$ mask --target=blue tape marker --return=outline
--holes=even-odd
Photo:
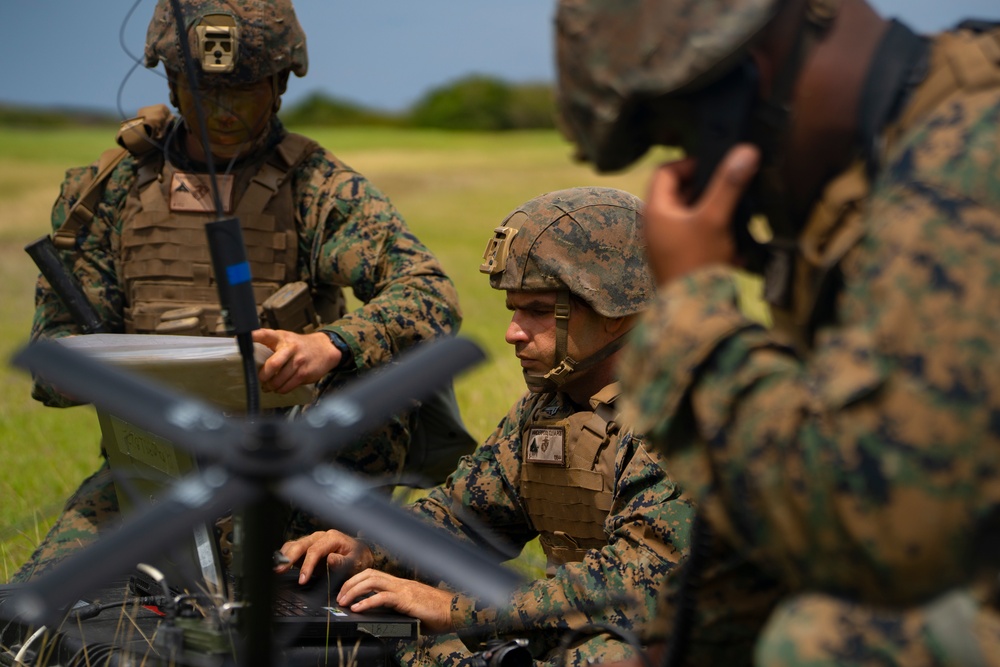
[[[241,262],[243,263],[228,266],[226,269],[227,278],[230,285],[235,285],[251,281],[251,274],[249,262]]]

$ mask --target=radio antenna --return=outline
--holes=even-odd
[[[195,66],[188,38],[188,31],[179,0],[170,0],[175,26],[189,86],[194,102],[195,112],[206,156],[206,161],[217,221],[205,225],[223,315],[227,327],[235,336],[243,363],[248,415],[257,415],[260,409],[259,381],[254,356],[252,332],[260,326],[252,284],[252,276],[238,218],[222,219],[224,214],[214,161],[210,145],[200,88],[200,75]]]
[[[198,122],[202,143],[205,148],[207,168],[213,197],[213,202],[217,217],[221,219],[224,213],[218,185],[214,159],[211,153],[209,138],[201,96],[200,85],[200,76],[195,65],[188,40],[187,27],[180,4],[180,0],[171,0],[171,6],[174,17],[175,27],[184,65],[186,76],[194,101],[195,112]]]

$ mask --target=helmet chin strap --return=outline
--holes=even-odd
[[[555,359],[562,359],[556,366],[543,375],[525,375],[526,384],[530,390],[539,393],[559,391],[575,373],[582,373],[603,361],[623,347],[627,340],[629,329],[582,361],[576,361],[567,354],[568,324],[570,308],[570,293],[564,290],[557,294],[555,310],[556,324],[556,338]]]

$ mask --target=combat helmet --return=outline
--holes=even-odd
[[[567,333],[571,294],[602,316],[618,318],[644,311],[653,296],[655,288],[646,260],[640,231],[642,203],[636,196],[617,189],[600,187],[580,187],[551,192],[532,199],[509,214],[489,239],[480,271],[489,275],[491,287],[498,290],[556,292],[556,366],[544,376],[551,389],[561,386],[574,371],[581,371],[608,357],[624,344],[624,335],[585,360],[575,360],[567,356]]]
[[[191,54],[204,80],[222,76],[226,85],[240,85],[253,83],[288,70],[301,77],[307,73],[308,65],[305,34],[297,20],[291,0],[179,0]],[[158,0],[147,34],[145,50],[145,65],[152,68],[162,61],[167,69],[176,73],[185,71],[184,58],[170,0]]]
[[[748,48],[788,0],[560,0],[556,19],[558,75],[557,102],[561,129],[577,147],[579,157],[603,172],[623,168],[641,156],[654,143],[664,143],[650,133],[651,114],[664,109],[654,106],[666,99],[690,96],[718,81],[747,58]],[[836,13],[840,0],[807,0],[804,27],[825,30]],[[800,43],[793,51],[793,59],[778,76],[774,88],[789,89],[801,63]],[[801,39],[811,39],[816,31],[804,28]]]

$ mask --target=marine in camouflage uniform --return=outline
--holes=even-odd
[[[1000,30],[978,25],[922,39],[897,22],[885,22],[862,1],[721,0],[717,2],[562,0],[559,11],[560,91],[564,122],[584,155],[601,166],[621,168],[654,143],[679,144],[708,162],[711,138],[685,122],[721,99],[711,85],[739,69],[754,67],[770,85],[756,88],[751,128],[741,139],[754,143],[730,151],[694,208],[678,191],[690,182],[692,164],[662,166],[653,178],[647,203],[647,239],[662,293],[637,331],[621,370],[632,422],[666,452],[672,474],[694,494],[714,531],[795,590],[815,591],[787,601],[773,618],[756,656],[759,664],[996,664],[1000,659],[996,588],[995,519],[1000,492],[998,415],[1000,411],[1000,313],[996,292],[1000,274]],[[741,315],[729,264],[755,259],[729,230],[734,204],[758,170],[749,190],[775,233],[757,255],[778,326],[769,331]],[[686,240],[688,258],[668,253]]]
[[[361,174],[307,138],[288,133],[274,115],[290,71],[306,74],[305,37],[289,2],[183,0],[191,48],[203,69],[200,80],[209,138],[221,182],[231,177],[233,194],[226,213],[239,216],[244,227],[258,305],[284,283],[307,282],[322,318],[307,347],[305,334],[269,330],[255,331],[254,340],[276,349],[275,360],[287,345],[292,352],[287,367],[307,365],[312,350],[337,353],[339,363],[309,379],[265,366],[261,373],[273,373],[264,387],[286,391],[305,381],[315,381],[322,391],[392,359],[398,353],[418,343],[457,332],[460,322],[456,290],[435,257],[412,233],[389,200]],[[209,281],[207,242],[200,225],[215,218],[215,211],[176,210],[176,175],[205,178],[206,166],[196,127],[169,1],[160,0],[147,36],[146,63],[150,68],[163,60],[171,83],[171,96],[183,114],[168,117],[165,107],[145,109],[144,134],[130,143],[125,124],[121,135],[131,151],[120,151],[109,173],[98,176],[99,163],[69,170],[51,215],[55,238],[64,237],[64,260],[80,280],[92,304],[112,332],[159,333],[170,324],[164,313],[185,306],[203,306],[209,315],[218,315],[216,288]],[[37,577],[118,519],[118,505],[106,462],[73,496],[43,544],[15,576],[16,581]],[[411,422],[402,416],[352,449],[338,454],[338,463],[391,484],[396,482],[407,454]],[[82,333],[57,295],[39,279],[31,339],[53,338]],[[200,31],[214,22],[225,26],[228,19],[236,29],[229,71],[213,69]],[[88,183],[105,178],[86,224],[64,226]],[[259,129],[239,114],[247,109],[246,91],[259,86],[267,87]],[[73,402],[42,383],[35,383],[33,397],[50,406],[68,407]],[[363,305],[349,314],[344,311],[341,290],[349,287]],[[299,515],[291,529],[296,535],[316,530],[307,517]],[[203,315],[200,327],[213,334],[215,323]],[[230,144],[235,130],[241,143]]]
[[[516,209],[494,232],[482,266],[494,288],[506,290],[508,308],[514,313],[505,339],[515,347],[529,389],[473,454],[464,457],[447,482],[410,506],[411,512],[502,559],[511,557],[537,536],[548,558],[548,578],[531,582],[513,594],[509,608],[485,607],[460,594],[395,578],[420,576],[374,545],[365,548],[333,530],[284,545],[283,551],[293,562],[302,561],[301,577],[308,578],[318,563],[338,564],[340,555],[354,557],[353,568],[368,568],[344,584],[338,601],[345,605],[359,595],[375,591],[358,609],[388,605],[422,619],[425,637],[402,647],[397,657],[402,664],[470,665],[475,651],[491,640],[524,638],[536,661],[561,660],[560,642],[568,631],[599,623],[630,630],[646,642],[661,583],[686,554],[692,507],[663,469],[660,460],[617,414],[613,365],[625,335],[653,292],[638,238],[639,199],[609,188],[577,188],[545,194]],[[627,640],[599,629],[569,640],[568,665],[620,659],[634,653]],[[503,555],[477,528],[488,527],[512,552]],[[438,599],[438,617],[427,611],[427,599]]]

